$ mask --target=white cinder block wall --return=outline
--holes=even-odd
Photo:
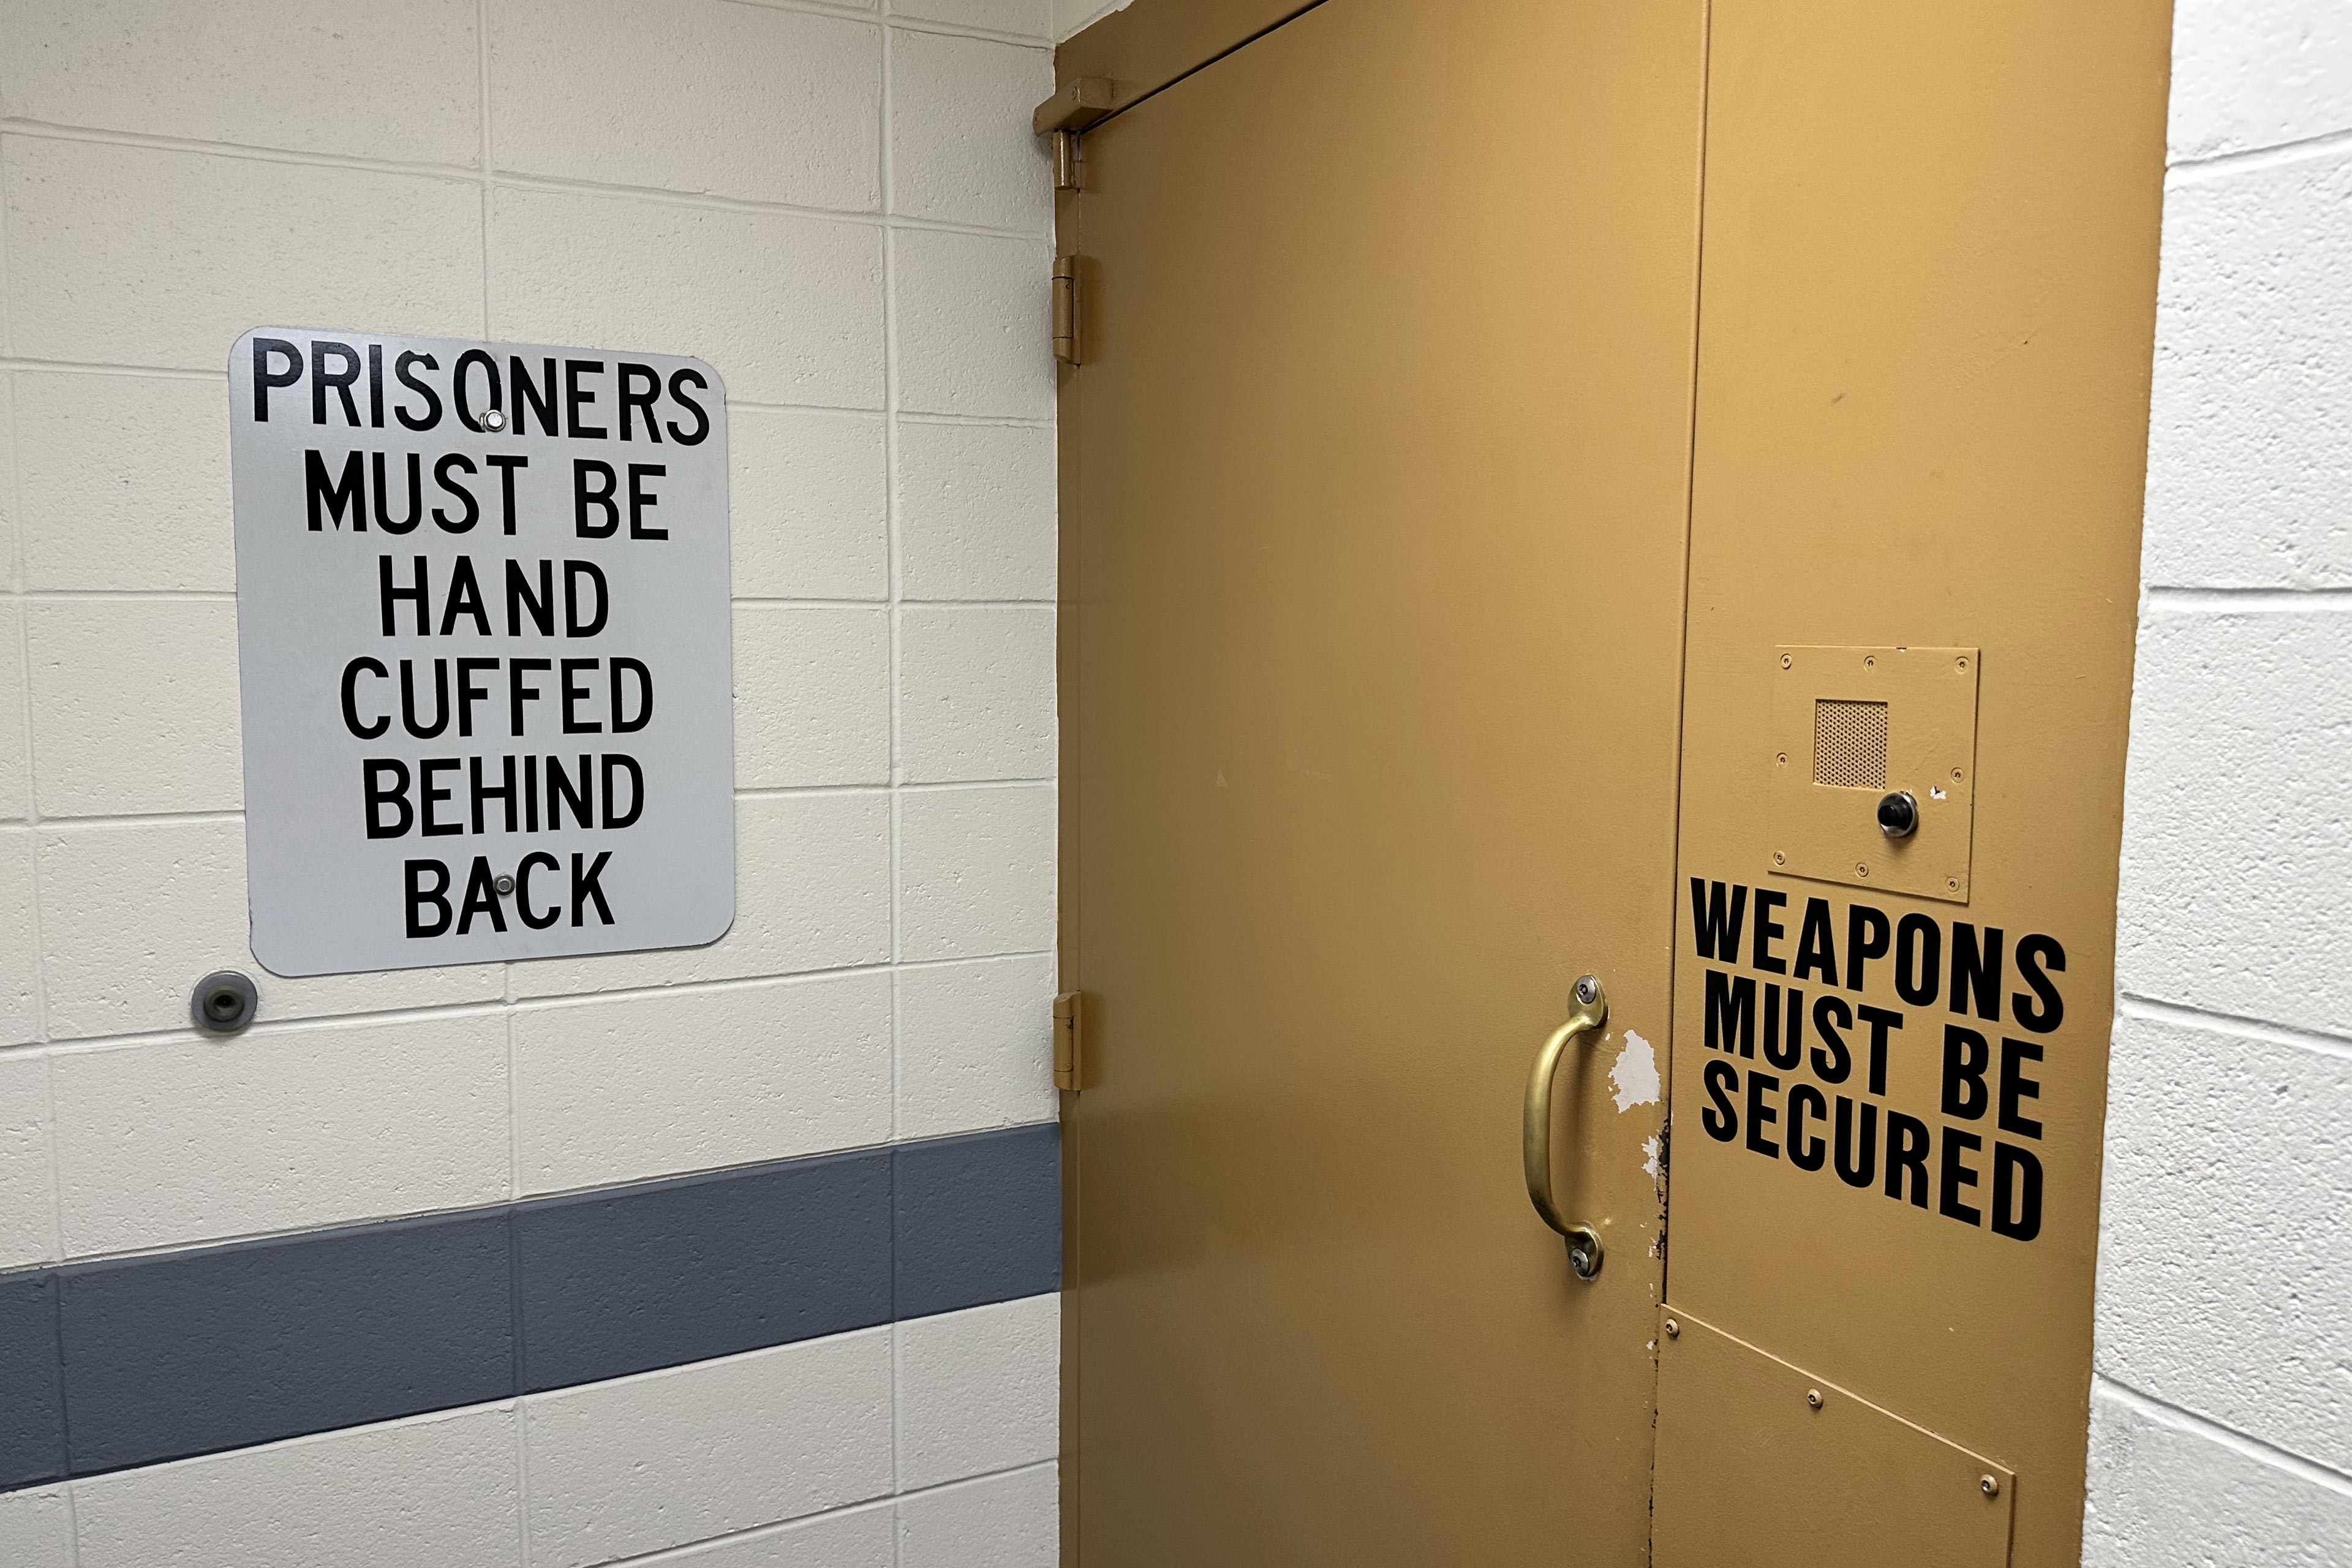
[[[1055,829],[1053,372],[1045,334],[1052,200],[1027,114],[1049,91],[1058,0],[0,0],[0,1269],[449,1209],[857,1146],[1049,1121]],[[461,336],[701,355],[727,378],[732,423],[740,911],[730,936],[706,950],[295,982],[259,975],[247,949],[225,355],[257,323]],[[401,1568],[610,1563],[1025,1568],[1053,1560],[1057,1308],[1046,1295],[646,1375],[0,1496],[0,1561],[16,1568]],[[223,966],[257,972],[262,1022],[228,1044],[187,1030],[189,986]]]
[[[1067,38],[1099,18],[1113,12],[1125,9],[1134,0],[1053,0],[1057,38]]]
[[[2122,870],[2119,1008],[2112,1070],[2084,1562],[2097,1568],[2311,1568],[2352,1563],[2352,6],[2344,0],[2179,0],[2144,566],[2145,587]]]

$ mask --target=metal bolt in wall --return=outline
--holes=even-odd
[[[257,988],[249,977],[239,972],[223,971],[205,975],[195,986],[191,996],[190,1016],[196,1027],[210,1035],[226,1036],[240,1033],[252,1022],[258,1005]]]

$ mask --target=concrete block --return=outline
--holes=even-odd
[[[80,599],[33,603],[27,612],[34,744],[39,763],[35,786],[39,810],[47,817],[236,810],[243,805],[236,606],[227,600]]]
[[[891,37],[891,207],[900,215],[1036,234],[1050,233],[1053,220],[1052,163],[1048,144],[1031,132],[1031,113],[1055,90],[1048,50],[990,40],[893,28]]]
[[[890,982],[885,973],[526,1007],[514,1016],[519,1183],[525,1193],[555,1193],[672,1173],[715,1169],[887,1142],[890,1136]]]
[[[36,589],[233,591],[236,585],[229,468],[227,386],[223,380],[19,371],[14,376],[23,503],[22,530],[27,585]]]
[[[698,206],[625,195],[499,189],[493,197],[492,319],[494,335],[506,339],[593,345],[703,357],[720,373],[730,400],[862,408],[881,406],[883,376],[881,233],[874,224]]]
[[[0,1489],[39,1485],[61,1479],[68,1474],[66,1405],[59,1329],[59,1280],[54,1270],[0,1271],[0,1386],[7,1389],[7,1398],[0,1401]]]
[[[900,768],[906,783],[935,783],[1052,777],[1057,749],[1055,612],[1052,606],[907,606],[899,617]]]
[[[2273,0],[2255,5],[2238,0],[2181,0],[2175,9],[2169,140],[2173,160],[2202,158],[2277,145],[2352,128],[2352,13],[2333,0]]]
[[[16,470],[13,434],[16,426],[13,406],[14,373],[0,372],[0,421],[7,422],[0,427],[11,433],[9,438],[0,438],[0,582],[5,582],[9,592],[18,592],[22,586],[18,548]]]
[[[27,1053],[0,1054],[0,1270],[57,1259],[55,1191],[52,1177],[48,1064],[42,1057]]]
[[[1050,342],[1051,246],[1044,241],[931,230],[898,230],[893,236],[898,313],[896,332],[901,407],[915,412],[1050,419],[1055,412],[1055,368]]]
[[[80,1479],[71,1483],[78,1530],[79,1568],[418,1568],[424,1564],[464,1564],[467,1568],[520,1568],[518,1467],[513,1407],[499,1405]]]
[[[27,732],[27,694],[24,656],[23,611],[18,602],[0,603],[0,822],[26,820],[31,803],[31,783],[26,748]]]
[[[885,607],[848,608],[749,605],[737,607],[734,621],[734,671],[737,724],[736,783],[744,789],[888,784],[891,745],[889,613]]]
[[[1054,957],[1042,955],[903,969],[897,973],[898,1135],[902,1138],[931,1137],[1051,1121],[1058,1106],[1052,1078],[1052,1001],[1055,988]]]
[[[659,1554],[642,1561],[648,1568],[895,1568],[894,1508],[886,1501]]]
[[[902,419],[898,432],[897,466],[900,592],[908,600],[1053,600],[1058,577],[1055,437],[1048,427],[926,423]]]
[[[892,1145],[894,1219],[892,1281],[896,1316],[901,1321],[1058,1291],[1063,1281],[1062,1176],[1059,1123],[1048,1122],[1029,1127]]]
[[[2352,1474],[2352,1385],[2341,1373],[2352,1352],[2352,1057],[2154,1018],[2126,1010],[2119,1019],[2112,1052],[2098,1301],[2098,1368],[2118,1382],[2335,1468]]]
[[[2207,172],[2168,189],[2150,435],[2144,574],[2150,585],[2303,587],[2352,584],[2352,452],[2340,437],[2352,419],[2352,294],[2342,284],[2352,269],[2352,148],[2254,167]],[[2352,39],[2352,11],[2340,8],[2348,37]]]
[[[25,358],[220,371],[236,339],[255,324],[361,324],[373,330],[465,337],[480,336],[481,191],[478,182],[13,134],[0,139],[0,175],[10,216],[6,238],[7,313],[12,352]]]
[[[893,16],[949,23],[970,27],[1046,38],[1053,37],[1053,0],[893,0]]]
[[[888,464],[884,420],[876,415],[737,408],[731,412],[730,437],[733,592],[740,597],[883,600],[888,596]]]
[[[891,1488],[889,1333],[879,1328],[524,1399],[530,1551],[534,1568],[579,1568],[776,1522],[884,1495]]]
[[[2101,1384],[2093,1387],[2083,1568],[2328,1568],[2352,1560],[2352,1481],[2313,1475]]]
[[[2118,977],[2125,993],[2191,1005],[2202,1010],[2338,1032],[2352,1031],[2352,929],[2342,918],[2341,889],[2352,885],[2352,819],[2341,809],[2341,780],[2352,772],[2352,684],[2315,676],[2352,668],[2352,615],[2157,613],[2141,628],[2121,867]]]
[[[198,7],[166,0],[9,0],[0,7],[0,114],[34,121],[190,140],[367,157],[395,162],[472,164],[479,154],[479,70],[475,0],[407,0],[397,7],[354,0],[323,0],[290,10],[275,0],[215,0]]]
[[[510,1192],[506,1024],[494,1014],[259,1030],[224,1042],[201,1037],[65,1051],[54,1062],[63,1230],[69,1257],[120,1252],[207,1239],[291,1231],[504,1201]]]
[[[458,1217],[364,1226],[285,1238],[80,1264],[61,1271],[58,1311],[72,1471],[85,1475],[237,1449],[507,1399],[515,1392],[514,1264],[507,1212],[500,1208]]]
[[[499,168],[526,174],[839,210],[873,211],[880,202],[881,29],[857,19],[706,0],[497,0],[489,6],[492,147]]]
[[[890,853],[887,796],[877,795],[805,795],[742,799],[737,803],[737,917],[731,931],[710,946],[644,953],[545,960],[516,964],[511,972],[518,996],[544,996],[782,974],[886,963],[890,946]]]
[[[520,1388],[525,1394],[570,1387],[885,1326],[892,1321],[895,1160],[887,1149],[867,1149],[574,1194],[519,1205],[513,1221],[514,1319],[521,1337]]]
[[[914,961],[1045,952],[1055,938],[1055,874],[1057,836],[1055,791],[1043,784],[915,791],[900,796],[898,889],[900,958]]]
[[[1009,1474],[970,1481],[901,1499],[898,1504],[899,1568],[1053,1568],[1058,1560],[1058,1479],[1055,1467],[1049,1464]]]
[[[899,1488],[911,1490],[1054,1459],[1059,1449],[1061,1341],[1060,1297],[1042,1295],[898,1324]]]
[[[1055,20],[1055,37],[1058,41],[1066,39],[1102,16],[1126,8],[1133,0],[1052,0]]]
[[[40,955],[37,920],[32,835],[26,828],[0,828],[0,1047],[28,1043],[40,1037],[38,976]]]
[[[496,999],[504,994],[504,971],[497,964],[300,979],[278,978],[262,971],[250,953],[243,825],[228,821],[49,826],[36,833],[48,1027],[53,1039],[73,1039],[186,1027],[190,992],[199,978],[218,969],[239,969],[254,975],[260,991],[259,1020],[278,1019]]]
[[[71,1519],[64,1487],[53,1486],[0,1494],[0,1560],[18,1568],[76,1568]]]

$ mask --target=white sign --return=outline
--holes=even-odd
[[[701,361],[597,351],[262,328],[239,340],[229,364],[247,835],[253,952],[273,973],[303,975],[700,944],[722,936],[734,918],[733,747],[726,410],[720,378]]]

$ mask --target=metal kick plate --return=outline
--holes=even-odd
[[[1986,1568],[2009,1563],[2014,1473],[1670,1307],[1661,1313],[1653,1568]]]
[[[1781,647],[1775,650],[1771,816],[1770,869],[1778,873],[1958,902],[1969,899],[1975,784],[1979,649],[1915,647]],[[1918,827],[1907,838],[1890,838],[1877,826],[1877,807],[1884,795],[1907,790],[1916,800]]]

